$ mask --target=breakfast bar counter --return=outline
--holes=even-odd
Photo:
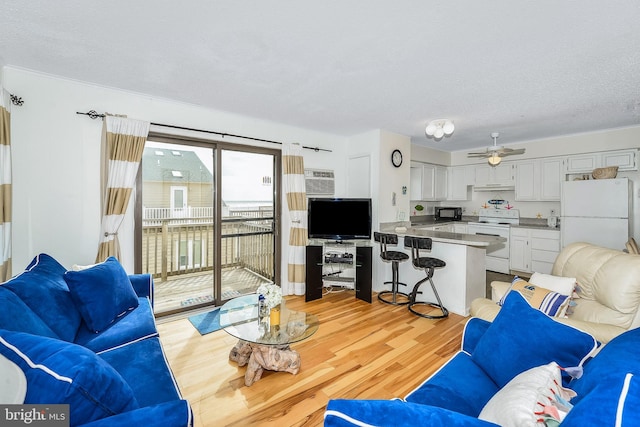
[[[391,249],[405,252],[410,255],[411,251],[404,248],[404,236],[426,237],[431,238],[433,243],[431,251],[421,251],[421,256],[428,256],[440,259],[446,263],[445,267],[436,269],[433,280],[444,306],[451,312],[464,316],[469,316],[471,302],[476,298],[485,297],[486,287],[486,266],[485,259],[486,247],[491,244],[501,242],[504,238],[491,236],[475,235],[432,230],[425,226],[398,227],[398,223],[381,224],[380,232],[398,234],[399,240],[398,246]],[[400,263],[399,270],[400,281],[407,284],[407,288],[402,287],[403,292],[411,292],[414,284],[425,277],[424,271],[415,269],[410,261]],[[383,290],[382,283],[390,277],[391,271],[388,263],[381,262],[376,263],[378,279],[374,285],[374,290],[378,291]],[[421,286],[422,294],[417,297],[417,301],[434,301],[434,296],[429,286]]]

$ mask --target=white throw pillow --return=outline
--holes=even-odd
[[[0,404],[23,404],[25,399],[27,388],[27,382],[25,374],[20,367],[4,356],[0,354]]]
[[[503,427],[534,427],[539,426],[545,416],[550,417],[545,413],[558,414],[557,419],[560,423],[570,408],[569,400],[577,395],[574,391],[561,386],[562,382],[560,369],[557,363],[552,362],[547,365],[532,368],[516,376],[491,398],[479,415],[479,419],[495,423]],[[549,407],[545,412],[545,406]],[[562,399],[557,399],[558,395]]]
[[[528,282],[558,293],[571,297],[576,285],[576,278],[564,277],[556,276],[534,272]]]

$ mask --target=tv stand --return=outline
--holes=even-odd
[[[337,286],[347,289],[355,289],[355,297],[370,303],[372,299],[372,248],[369,241],[363,242],[328,241],[313,242],[306,247],[306,290],[305,301],[311,301],[322,298],[324,288],[330,286]]]

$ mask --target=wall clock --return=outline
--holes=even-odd
[[[392,152],[391,157],[391,159],[393,166],[398,167],[402,165],[403,160],[401,151],[397,149],[396,149]]]

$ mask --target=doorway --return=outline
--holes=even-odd
[[[207,141],[179,139],[160,135],[150,135],[146,143],[138,179],[136,211],[136,271],[152,274],[155,286],[154,311],[159,316],[222,304],[232,298],[254,292],[260,284],[277,282],[279,278],[280,251],[278,214],[280,210],[279,199],[280,151],[248,146]]]

